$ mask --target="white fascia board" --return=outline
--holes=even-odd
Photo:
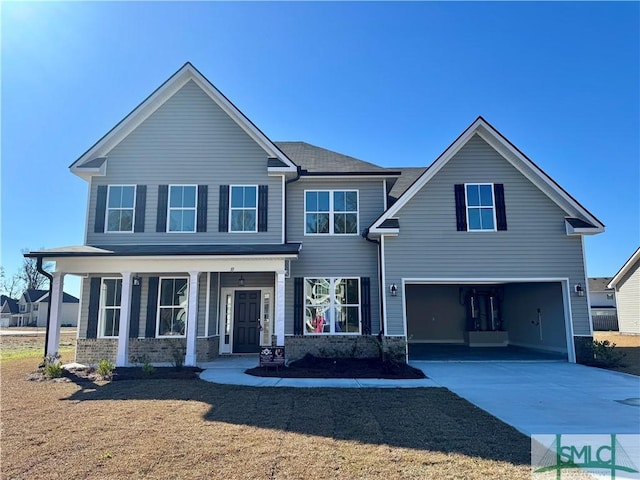
[[[399,232],[399,228],[370,228],[369,230],[369,234],[371,235],[388,236],[398,236]]]
[[[596,228],[577,228],[570,225],[569,222],[565,221],[565,227],[567,236],[589,235],[593,235],[598,234],[604,232],[604,228],[599,226]]]
[[[607,288],[614,289],[619,282],[626,274],[636,262],[640,261],[640,247],[634,253],[621,268],[616,274],[611,281],[607,286]]]

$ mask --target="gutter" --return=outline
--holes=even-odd
[[[38,256],[36,266],[38,272],[46,277],[49,281],[49,293],[47,314],[46,329],[44,351],[45,358],[48,354],[48,348],[50,331],[51,306],[53,295],[52,289],[53,287],[53,276],[48,272],[44,270],[42,264],[43,260],[43,256]]]
[[[382,283],[382,257],[381,244],[380,240],[377,240],[369,238],[369,228],[367,227],[361,235],[367,241],[378,245],[378,273],[380,301],[380,330],[379,335],[384,335],[384,322],[382,317],[384,313],[385,292],[384,287]]]

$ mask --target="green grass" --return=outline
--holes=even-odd
[[[30,358],[39,358],[44,356],[44,351],[43,347],[38,348],[24,347],[26,348],[14,349],[0,349],[0,361],[4,362],[6,361]],[[75,348],[72,346],[65,346],[59,348],[59,353],[69,353],[74,352]]]

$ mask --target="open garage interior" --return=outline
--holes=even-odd
[[[564,304],[561,282],[523,282],[504,283],[424,284],[405,284],[407,336],[409,345],[409,358],[416,360],[568,360],[567,314]]]

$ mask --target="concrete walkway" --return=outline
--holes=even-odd
[[[436,384],[445,387],[525,434],[636,434],[640,434],[640,377],[566,362],[549,363],[545,362],[470,362],[466,363],[446,362],[411,362],[413,366],[422,369]]]

